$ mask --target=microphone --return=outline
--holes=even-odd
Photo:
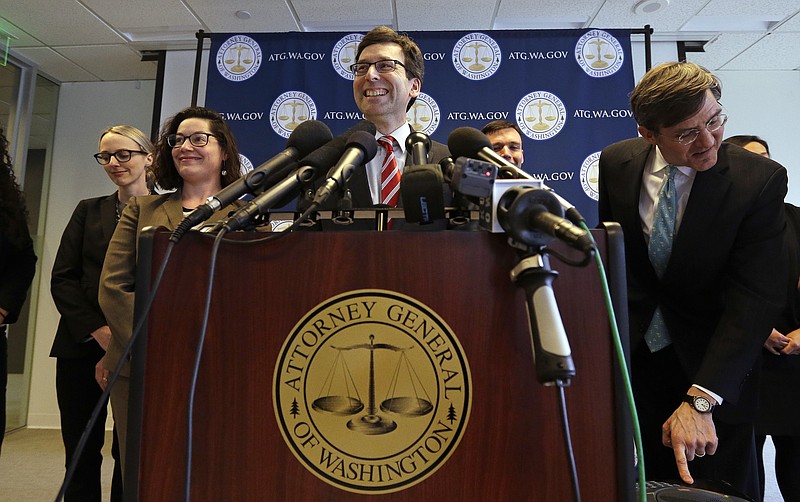
[[[321,178],[324,170],[338,161],[345,151],[347,138],[356,132],[372,135],[374,141],[375,128],[373,124],[367,121],[361,121],[340,135],[313,151],[298,162],[299,166],[283,180],[257,196],[239,209],[218,228],[225,226],[228,232],[236,230],[244,226],[254,215],[261,214],[274,207],[278,207],[288,204],[304,186]]]
[[[371,161],[377,153],[378,146],[374,135],[364,131],[356,131],[350,135],[343,154],[335,166],[329,170],[326,182],[316,192],[313,203],[319,206],[333,193],[342,189],[357,167]]]
[[[419,131],[414,131],[406,138],[406,149],[411,153],[412,165],[418,165],[427,164],[428,155],[431,145],[431,140],[429,136],[423,132]]]
[[[516,240],[525,244],[538,247],[546,245],[554,237],[585,253],[594,254],[594,244],[588,232],[575,225],[563,216],[563,208],[557,198],[550,191],[529,187],[519,186],[510,188],[505,192],[498,202],[497,207],[497,216],[502,228]]]
[[[213,196],[209,197],[205,203],[199,206],[183,219],[170,236],[170,241],[177,243],[188,230],[211,217],[214,212],[236,200],[246,193],[259,193],[265,188],[272,185],[296,165],[296,160],[314,150],[332,139],[332,134],[328,126],[319,121],[312,120],[303,122],[290,134],[284,150],[226,187]]]
[[[512,281],[518,286],[523,288],[525,292],[533,356],[536,369],[537,379],[542,385],[568,385],[576,373],[568,338],[565,331],[552,286],[552,283],[558,273],[549,269],[547,258],[537,254],[523,258],[511,273]]]
[[[436,220],[444,219],[446,215],[445,210],[443,186],[444,180],[441,168],[438,164],[428,164],[427,162],[431,141],[428,135],[420,131],[414,131],[406,138],[406,148],[411,156],[411,165],[407,165],[400,180],[400,194],[404,211],[404,218],[407,223],[431,224]]]
[[[477,129],[469,127],[461,127],[452,131],[448,138],[448,148],[454,157],[465,157],[474,158],[492,163],[498,167],[498,178],[525,179],[534,180],[532,176],[519,168],[495,152],[491,146],[491,142],[486,135]],[[574,205],[559,195],[553,190],[542,182],[542,188],[552,193],[561,205],[568,219],[577,226],[585,220]]]

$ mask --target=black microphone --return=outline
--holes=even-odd
[[[411,153],[412,165],[418,165],[427,164],[428,155],[431,145],[431,140],[429,136],[423,132],[419,131],[414,131],[406,138],[406,149]]]
[[[280,207],[286,205],[302,191],[303,187],[321,178],[328,168],[336,163],[342,156],[346,147],[348,137],[357,131],[370,135],[374,138],[375,128],[373,124],[367,121],[361,121],[342,134],[329,141],[306,156],[297,163],[299,167],[281,181],[257,196],[238,210],[222,224],[215,227],[212,231],[225,226],[228,232],[236,230],[244,226],[254,215],[261,214],[274,207]]]
[[[563,217],[563,209],[561,204],[551,191],[530,187],[520,186],[508,189],[499,200],[497,206],[497,217],[502,228],[516,240],[531,246],[543,246],[553,237],[563,241],[572,247],[588,254],[594,252],[594,244],[588,232]]]
[[[314,204],[319,205],[323,203],[332,193],[343,189],[345,185],[357,167],[367,163],[373,159],[377,152],[378,147],[376,139],[373,134],[363,131],[356,131],[349,136],[344,153],[334,167],[328,172],[328,176],[325,184],[318,189],[314,198]]]
[[[498,166],[498,178],[513,179],[535,179],[531,175],[517,167],[492,149],[491,142],[486,135],[477,129],[469,127],[461,127],[452,131],[448,138],[448,148],[454,157],[466,157],[480,159]],[[559,195],[549,187],[542,183],[542,189],[549,191],[555,196],[562,207],[568,219],[576,225],[580,225],[585,220],[574,205]]]
[[[177,243],[188,230],[211,217],[214,212],[236,200],[246,193],[259,193],[285,176],[288,171],[296,166],[297,159],[308,154],[314,150],[332,139],[332,134],[328,126],[319,121],[312,120],[303,122],[290,134],[284,150],[226,187],[216,194],[208,198],[206,203],[199,206],[183,219],[170,236],[170,241]]]
[[[414,131],[406,138],[406,149],[411,155],[411,164],[406,166],[400,181],[400,195],[404,211],[404,218],[407,223],[431,224],[436,220],[444,219],[446,215],[445,211],[443,186],[444,180],[441,167],[437,164],[428,164],[427,159],[431,144],[430,136],[420,131]]]

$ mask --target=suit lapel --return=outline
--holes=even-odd
[[[726,174],[728,169],[727,160],[720,157],[715,167],[707,171],[697,172],[681,222],[681,225],[673,243],[673,247],[668,272],[671,265],[681,267],[682,262],[692,257],[688,248],[698,242],[706,242],[713,234],[717,226],[717,216],[727,197],[731,182]]]
[[[111,238],[115,230],[117,221],[116,218],[116,210],[117,194],[115,193],[103,198],[100,204],[100,214],[103,237],[107,243]]]
[[[618,198],[627,205],[621,207],[620,213],[625,221],[621,222],[626,231],[633,231],[631,242],[635,243],[637,252],[647,256],[647,247],[639,213],[639,202],[644,170],[651,151],[654,147],[642,139],[631,151],[631,157],[620,165],[620,178],[619,185],[623,194]]]
[[[183,218],[181,191],[177,190],[171,194],[167,200],[158,210],[163,213],[159,216],[167,222],[167,228],[176,228]]]

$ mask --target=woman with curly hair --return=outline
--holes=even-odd
[[[8,360],[7,325],[16,322],[35,273],[36,257],[27,224],[27,213],[23,194],[17,182],[8,150],[8,142],[2,129],[0,129],[0,201],[0,421],[0,452],[6,424],[6,390],[8,378]]]
[[[158,186],[175,192],[165,194],[131,198],[117,226],[108,249],[102,271],[99,301],[111,330],[111,338],[104,362],[104,372],[99,375],[101,385],[105,384],[109,372],[116,368],[132,335],[137,255],[137,245],[142,229],[149,226],[159,226],[174,230],[186,215],[241,176],[238,150],[232,131],[217,112],[201,107],[191,107],[183,110],[168,120],[163,127],[155,149],[154,169]],[[124,472],[125,462],[130,364],[125,363],[111,392],[112,411],[117,428]],[[208,222],[224,218],[230,210],[242,204],[237,201],[221,211],[214,213]]]

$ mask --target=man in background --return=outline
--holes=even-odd
[[[494,151],[519,168],[521,168],[524,161],[524,155],[522,143],[522,134],[518,125],[512,122],[505,120],[496,120],[486,124],[481,131],[487,136],[491,143]]]

